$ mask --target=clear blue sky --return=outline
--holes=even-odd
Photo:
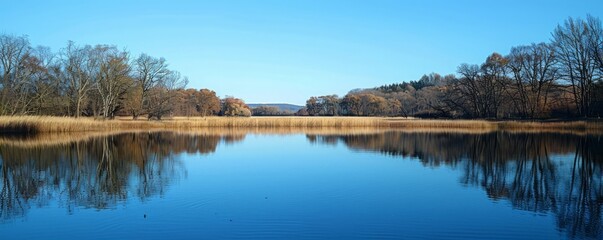
[[[107,1],[50,1],[0,0],[0,34],[28,35],[32,44],[50,46],[55,52],[72,40],[79,44],[112,44],[129,50],[134,57],[142,52],[167,59],[171,67],[190,78],[189,87],[214,89],[220,96],[230,95],[242,98],[249,103],[283,102],[303,105],[309,96],[332,94],[345,95],[349,90],[418,79],[427,72],[454,73],[460,63],[480,63],[492,52],[507,53],[512,46],[547,41],[554,27],[568,17],[585,17],[587,13],[603,18],[603,1],[391,1],[369,0],[361,1],[343,0],[213,1]]]

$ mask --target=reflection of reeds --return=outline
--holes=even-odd
[[[86,141],[93,138],[104,137],[124,133],[132,133],[169,132],[181,135],[192,136],[215,136],[231,138],[238,138],[243,137],[248,134],[263,135],[307,134],[339,134],[343,133],[350,134],[371,134],[386,131],[385,129],[381,130],[373,128],[350,128],[343,131],[339,128],[283,128],[199,128],[184,130],[165,129],[143,130],[117,130],[111,131],[79,132],[70,132],[44,133],[28,135],[8,135],[0,136],[0,145],[8,145],[24,147],[35,147],[70,144],[75,142]]]
[[[201,128],[228,128],[232,129],[241,128],[249,129],[280,128],[304,128],[308,129],[329,128],[349,129],[354,128],[376,128],[419,129],[442,129],[489,130],[555,130],[594,131],[603,132],[603,122],[589,121],[549,122],[505,121],[467,120],[430,120],[395,118],[365,117],[260,117],[242,118],[220,117],[195,117],[189,118],[181,117],[160,121],[134,120],[127,118],[121,118],[113,120],[96,120],[89,118],[52,117],[44,116],[2,116],[0,120],[0,133],[45,133],[107,131],[130,130],[151,130],[156,129],[187,130]]]
[[[484,129],[438,128],[427,128],[423,127],[411,128],[376,128],[372,127],[338,128],[329,127],[317,128],[304,128],[286,127],[264,128],[253,127],[247,128],[223,128],[216,127],[212,128],[174,129],[128,130],[117,130],[101,131],[79,132],[57,132],[22,135],[0,135],[0,145],[6,145],[22,147],[41,147],[72,144],[73,143],[87,141],[91,139],[105,137],[125,133],[144,133],[167,132],[184,136],[213,136],[237,139],[242,138],[246,135],[250,134],[257,135],[278,135],[299,134],[329,136],[379,134],[387,132],[412,133],[436,133],[475,134],[486,134],[500,130]],[[537,129],[519,130],[516,129],[512,130],[503,130],[503,132],[514,133],[552,133],[576,135],[589,135],[594,134],[599,135],[600,133],[592,133],[585,131],[562,130],[550,129]]]

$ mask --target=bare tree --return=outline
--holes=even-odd
[[[459,108],[471,117],[481,117],[485,116],[485,106],[486,106],[484,93],[481,86],[481,79],[479,67],[476,65],[463,64],[458,67],[458,72],[461,76],[458,81],[453,82],[453,86],[452,86],[454,93],[451,95],[455,97],[449,100],[453,105]]]
[[[162,117],[169,114],[173,111],[174,107],[174,101],[173,101],[176,96],[176,90],[180,89],[184,89],[188,83],[188,78],[186,77],[183,78],[179,72],[175,71],[170,71],[170,73],[166,76],[164,80],[160,82],[154,87],[149,90],[148,119],[154,119],[161,120]]]
[[[512,48],[508,57],[509,61],[508,65],[512,73],[514,82],[514,92],[517,96],[512,98],[515,106],[520,116],[532,118],[537,117],[545,117],[549,101],[549,96],[551,91],[558,76],[558,70],[555,64],[555,53],[551,45],[544,43],[539,43],[526,46],[520,46]]]
[[[77,118],[81,115],[84,104],[90,91],[95,86],[95,78],[99,68],[98,61],[94,55],[92,47],[88,45],[81,47],[75,45],[75,43],[70,41],[65,49],[61,50],[62,70],[61,77],[66,87],[66,93],[70,101],[69,113]]]
[[[589,49],[592,56],[596,62],[600,71],[603,71],[603,29],[600,18],[589,15],[588,14],[586,23],[590,33],[589,36]]]
[[[497,53],[492,53],[480,67],[476,65],[463,64],[458,68],[458,72],[461,76],[458,80],[452,81],[452,85],[451,94],[447,102],[464,112],[468,117],[487,118],[499,118],[504,116],[503,106],[510,94],[508,86],[510,82],[507,76],[507,66],[509,60]]]
[[[153,88],[161,84],[172,74],[164,58],[155,58],[143,53],[134,62],[134,66],[135,78],[137,82],[137,87],[140,88],[141,97],[139,98],[141,102],[140,104],[141,110],[132,109],[133,118],[136,119],[141,114],[148,113],[150,105],[152,105],[149,101],[149,95]]]
[[[569,82],[574,97],[574,101],[577,107],[577,114],[585,117],[591,115],[591,107],[594,83],[595,79],[599,78],[596,62],[592,55],[592,43],[591,39],[596,39],[593,34],[597,34],[588,27],[588,23],[580,19],[568,18],[563,25],[558,25],[553,34],[553,42],[561,71],[560,72],[563,79]]]
[[[124,51],[120,51],[114,46],[99,45],[94,48],[94,53],[99,62],[99,67],[96,88],[100,97],[103,117],[111,119],[114,118],[114,113],[121,107],[120,102],[131,87],[133,82],[129,76],[130,72],[129,57],[128,53]]]
[[[39,115],[53,115],[51,114],[61,115],[65,115],[65,106],[64,97],[60,75],[60,62],[57,56],[47,47],[41,47],[41,46],[32,50],[32,55],[37,59],[37,71],[35,71],[31,86],[31,108],[30,112]]]
[[[501,108],[509,93],[508,90],[509,82],[507,76],[507,69],[508,59],[497,53],[493,53],[487,58],[485,63],[481,65],[482,79],[481,83],[484,94],[483,94],[485,101],[484,109],[486,118],[498,118],[502,116]]]
[[[11,100],[8,104],[13,106],[10,110],[10,115],[22,115],[30,113],[33,100],[34,87],[38,81],[37,76],[38,78],[40,72],[45,72],[38,58],[35,57],[30,51],[23,57],[17,66],[17,70],[11,90],[12,96]]]
[[[0,72],[1,76],[0,83],[0,114],[9,114],[14,115],[21,109],[23,101],[26,101],[27,96],[28,78],[30,74],[28,66],[31,62],[29,62],[30,58],[30,52],[31,48],[28,40],[26,36],[20,36],[0,35]]]

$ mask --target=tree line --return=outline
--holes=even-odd
[[[111,119],[119,115],[129,115],[136,119],[142,115],[150,119],[160,119],[167,115],[205,116],[218,114],[232,116],[236,115],[249,116],[251,111],[241,99],[230,97],[223,99],[218,98],[215,92],[207,89],[185,89],[189,79],[183,76],[177,71],[171,69],[164,58],[153,57],[143,53],[133,58],[129,52],[110,45],[78,45],[71,41],[56,53],[44,46],[32,47],[27,37],[2,34],[0,38],[0,115],[50,115],[79,117],[86,116]]]
[[[560,117],[600,117],[603,113],[603,30],[600,19],[589,15],[585,20],[570,18],[553,30],[551,42],[536,43],[511,48],[510,53],[505,56],[494,52],[481,64],[461,64],[457,70],[457,75],[442,75],[435,73],[423,76],[419,80],[387,85],[370,89],[361,89],[353,90],[341,98],[336,95],[319,96],[308,99],[305,108],[299,111],[297,115],[323,115],[330,116],[341,115],[364,116],[404,116],[462,118],[487,118],[491,119],[514,118],[526,119]]]
[[[343,97],[332,95],[311,97],[296,115],[400,116],[462,118],[484,118],[495,119],[510,118],[531,119],[536,118],[599,117],[603,112],[603,29],[599,18],[587,15],[586,19],[569,18],[553,30],[551,42],[513,47],[507,55],[493,53],[481,64],[460,64],[456,74],[442,75],[435,73],[428,74],[415,81],[392,84],[369,89],[352,90]],[[160,119],[166,116],[211,116],[290,115],[291,113],[268,107],[252,109],[241,99],[230,97],[220,99],[211,89],[186,89],[188,78],[171,69],[165,59],[150,56],[144,53],[134,57],[127,51],[112,45],[87,45],[81,46],[71,42],[57,52],[52,52],[47,46],[32,47],[27,37],[2,34],[0,38],[0,115],[27,115],[90,116],[109,119],[119,116],[145,117],[149,119]]]

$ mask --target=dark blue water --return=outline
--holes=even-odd
[[[0,143],[0,239],[142,239],[429,239],[601,239],[603,235],[601,221],[603,197],[603,144],[599,136],[562,134],[528,134],[496,132],[485,134],[434,133],[408,133],[392,131],[383,133],[361,134],[222,135],[163,133],[127,133],[81,140],[41,141],[37,138],[5,139]]]

